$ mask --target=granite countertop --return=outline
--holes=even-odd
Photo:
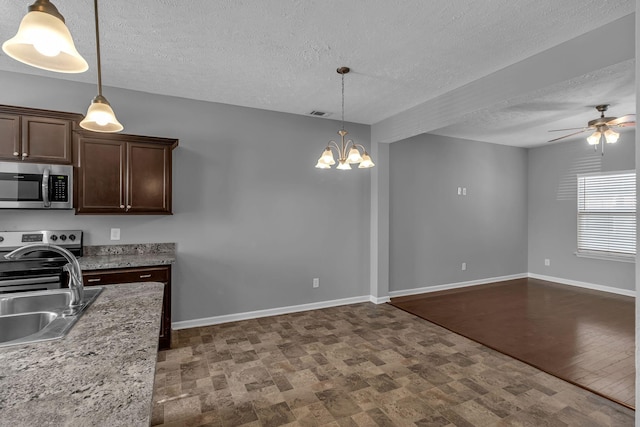
[[[82,426],[99,425],[135,427],[149,425],[163,293],[164,286],[159,282],[108,285],[65,337],[59,340],[0,348],[0,424],[15,426]]]
[[[175,243],[156,243],[152,244],[134,244],[91,246],[84,247],[84,256],[78,258],[79,263],[82,270],[92,270],[122,268],[152,266],[172,264],[175,260]]]

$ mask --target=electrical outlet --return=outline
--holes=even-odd
[[[313,288],[318,288],[319,286],[319,278],[313,278]]]
[[[545,259],[544,261],[544,265],[546,266],[550,266],[550,259]]]
[[[461,265],[461,270],[464,271],[466,270],[467,266],[466,262],[463,262]]]
[[[467,195],[467,191],[466,187],[463,187],[462,191],[462,195],[465,196]]]
[[[113,240],[120,240],[120,234],[121,236],[120,229],[121,228],[111,228],[110,233],[110,239]]]

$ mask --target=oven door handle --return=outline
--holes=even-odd
[[[47,277],[30,278],[16,279],[0,280],[0,290],[5,286],[10,286],[28,284],[56,283],[60,281],[60,276],[45,276]]]
[[[49,181],[50,171],[48,168],[43,171],[42,182],[42,191],[44,206],[45,207],[47,208],[51,206],[51,204],[49,196]]]

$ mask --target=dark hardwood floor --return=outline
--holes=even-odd
[[[635,407],[635,298],[590,290],[534,279],[514,280],[447,291],[393,298],[390,303],[395,306],[545,371],[631,408]]]

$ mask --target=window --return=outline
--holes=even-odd
[[[628,172],[623,172],[604,174],[592,174],[578,175],[578,210],[577,214],[578,232],[577,255],[600,257],[623,260],[634,261],[636,252],[636,173]]]

